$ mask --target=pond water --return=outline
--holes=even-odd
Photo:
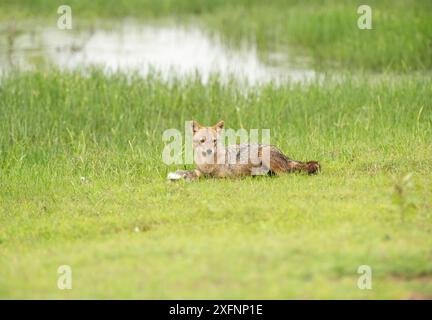
[[[314,70],[303,67],[294,67],[288,52],[276,52],[268,54],[270,62],[265,63],[260,59],[255,43],[244,43],[234,48],[228,46],[216,35],[211,35],[198,28],[171,26],[158,27],[154,26],[129,24],[111,30],[101,29],[81,31],[46,28],[24,32],[5,32],[6,36],[1,35],[0,58],[0,70],[5,71],[11,67],[32,68],[47,62],[66,69],[83,68],[90,66],[101,66],[108,71],[136,71],[144,76],[153,71],[159,72],[163,78],[187,76],[198,72],[203,82],[206,82],[211,74],[217,73],[224,79],[232,78],[252,84],[287,81],[304,81],[315,78],[316,74]]]

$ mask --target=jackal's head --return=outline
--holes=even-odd
[[[192,127],[193,137],[192,139],[195,156],[195,160],[197,164],[208,163],[206,164],[214,163],[215,158],[217,154],[217,149],[220,143],[221,131],[225,125],[223,119],[213,126],[207,127],[201,125],[196,121],[192,119]]]

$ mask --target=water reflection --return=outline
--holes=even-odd
[[[278,62],[271,65],[263,63],[258,56],[256,46],[252,43],[246,43],[236,48],[227,47],[217,36],[210,36],[205,32],[197,28],[140,26],[141,25],[126,25],[119,29],[111,30],[104,30],[100,29],[84,31],[49,29],[19,33],[8,31],[6,37],[2,37],[0,55],[0,69],[4,70],[10,66],[17,66],[21,68],[29,68],[36,67],[45,62],[53,63],[61,68],[73,69],[96,65],[101,66],[108,71],[136,71],[145,76],[151,70],[160,72],[162,76],[168,79],[172,76],[186,76],[198,72],[205,83],[211,74],[218,73],[224,79],[231,77],[253,84],[265,83],[271,81],[279,82],[288,80],[301,81],[315,78],[315,71],[305,68],[293,68],[287,52],[270,54],[277,57]]]

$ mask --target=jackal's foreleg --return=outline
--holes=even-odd
[[[167,177],[168,179],[172,181],[179,180],[183,179],[187,181],[191,181],[199,179],[201,175],[201,173],[200,171],[195,169],[196,170],[178,170],[174,172],[170,172]]]

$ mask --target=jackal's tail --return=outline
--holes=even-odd
[[[301,162],[297,161],[293,161],[294,163],[294,171],[303,171],[308,173],[309,174],[317,174],[320,170],[320,164],[316,161]]]
[[[279,150],[273,147],[270,152],[270,170],[274,173],[279,174],[285,172],[305,172],[309,174],[317,174],[321,168],[320,164],[316,161],[312,161],[304,162],[292,160],[286,156]]]

